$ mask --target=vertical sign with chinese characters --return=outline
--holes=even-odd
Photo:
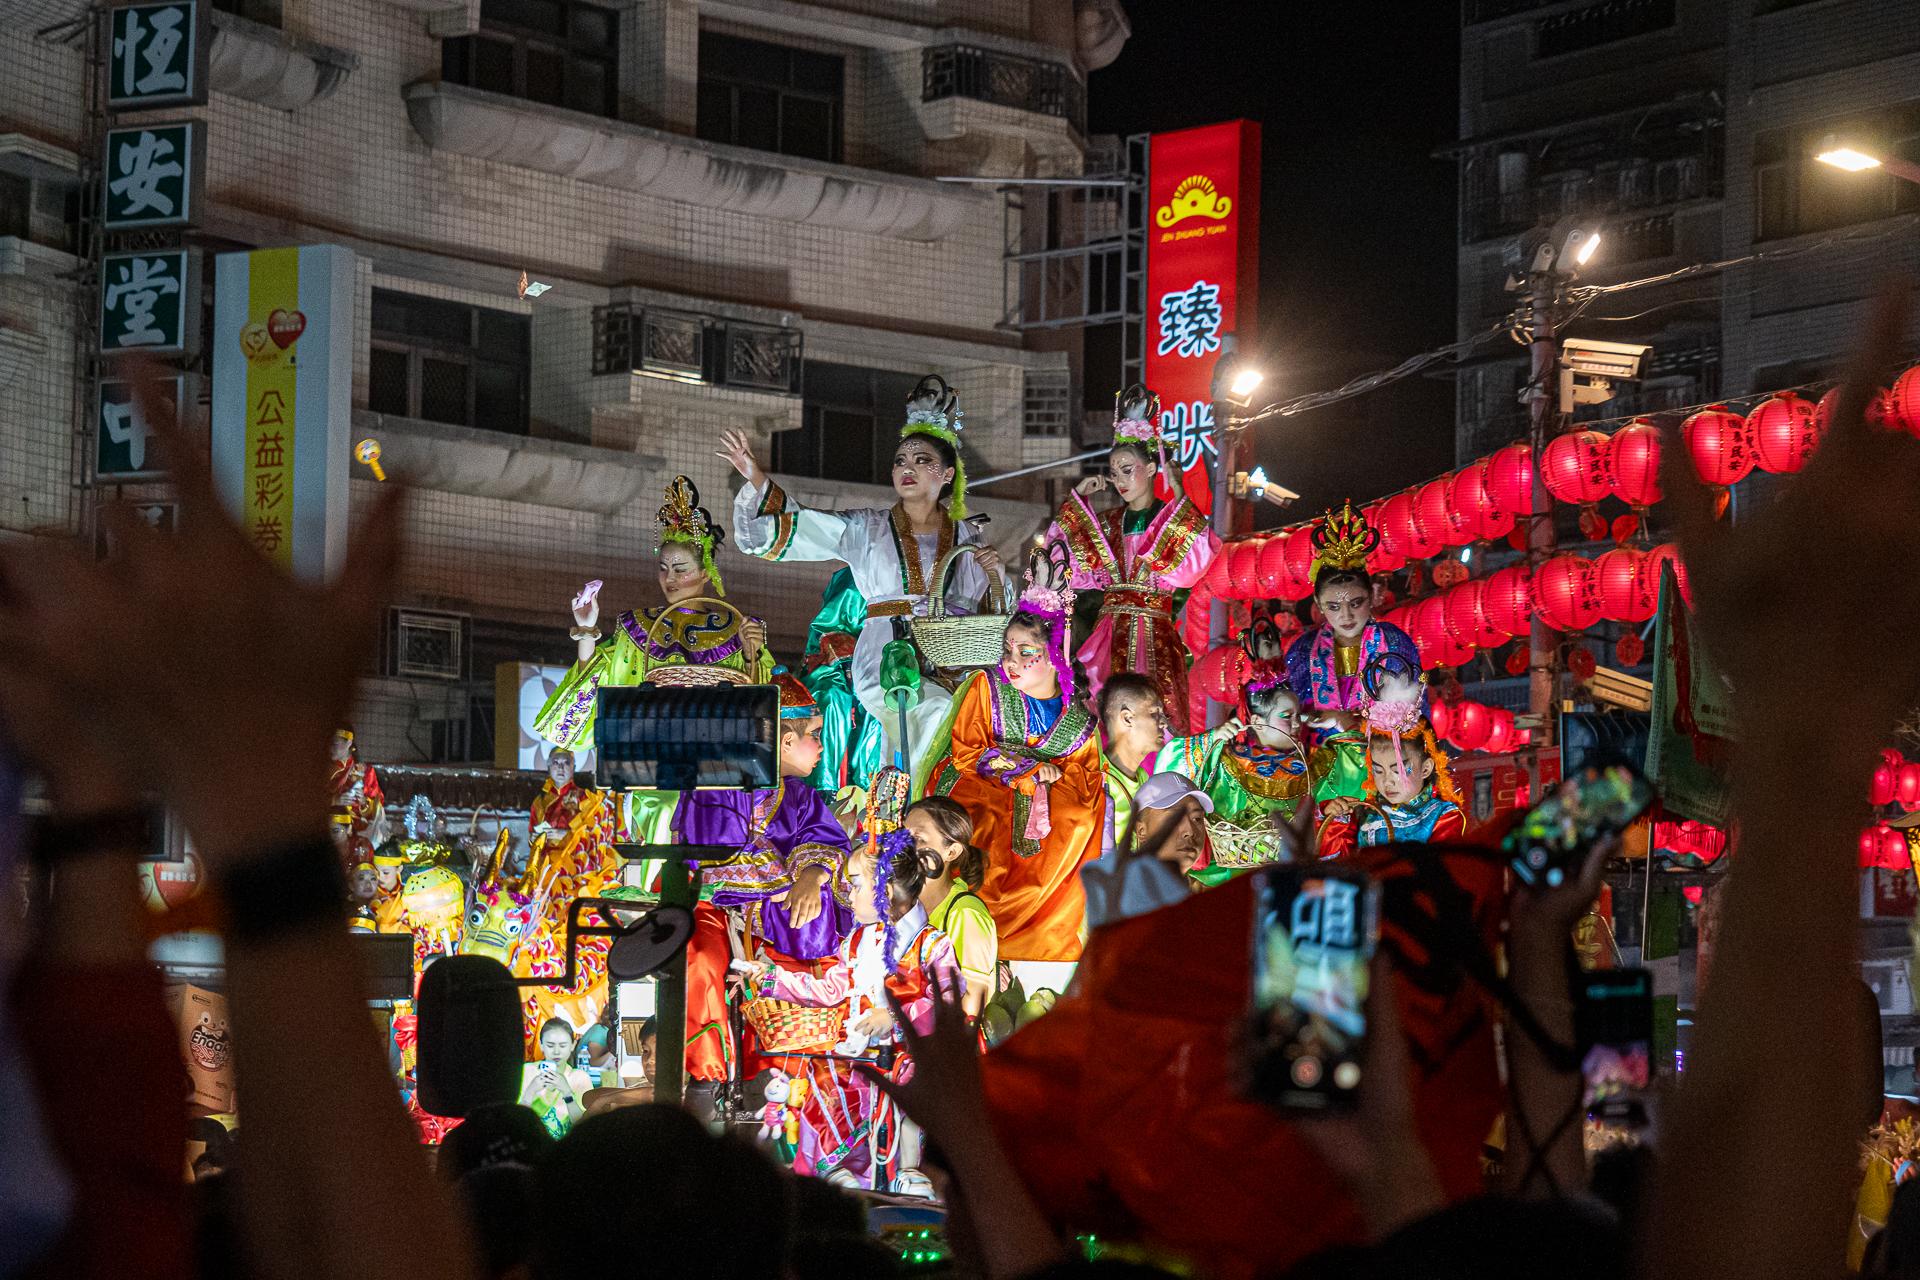
[[[211,39],[207,32],[206,0],[167,0],[161,3],[132,4],[112,9],[111,57],[108,69],[107,106],[109,111],[145,110],[162,107],[205,104],[207,96],[206,82]]]
[[[180,355],[196,349],[200,318],[200,262],[194,250],[178,249],[152,252],[109,254],[102,259],[100,330],[100,348],[103,355],[138,353],[150,355]]]
[[[152,430],[135,396],[133,383],[122,379],[103,378],[99,385],[95,456],[95,476],[98,481],[114,483],[158,477],[161,473],[151,446]],[[184,400],[184,375],[176,375],[161,382],[155,389],[159,399],[172,410]]]
[[[307,581],[325,581],[340,569],[346,545],[350,453],[354,256],[338,246],[307,246],[220,255],[216,262],[212,415],[212,464],[217,490],[263,555]]]
[[[1186,493],[1205,511],[1212,511],[1212,462],[1215,452],[1210,380],[1226,334],[1250,333],[1255,313],[1259,203],[1260,127],[1254,122],[1238,120],[1152,136],[1149,154],[1147,213],[1146,383],[1163,401],[1162,426],[1172,469],[1179,473]]]
[[[103,158],[102,226],[109,231],[189,226],[197,214],[205,171],[206,131],[199,121],[176,121],[112,129],[107,132]]]

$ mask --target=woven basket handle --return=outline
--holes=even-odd
[[[945,590],[949,573],[959,557],[964,554],[976,555],[985,548],[983,544],[957,544],[940,561],[934,570],[930,616],[935,619],[945,617]],[[996,574],[989,574],[987,602],[990,612],[1003,615],[1010,612],[1007,606],[1011,595],[1010,587],[1004,567],[1000,567]]]
[[[647,626],[646,637],[652,643],[655,639],[655,629],[675,611],[701,605],[716,606],[732,614],[736,621],[736,631],[747,622],[747,616],[726,600],[717,598],[699,597],[667,605],[658,616]]]

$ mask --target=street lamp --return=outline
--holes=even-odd
[[[1241,460],[1246,451],[1246,427],[1232,420],[1231,410],[1244,410],[1264,378],[1263,372],[1238,352],[1237,334],[1221,334],[1221,349],[1212,371],[1209,388],[1215,443],[1211,528],[1223,540],[1252,530],[1252,508],[1235,500],[1234,481],[1244,470]],[[1215,599],[1209,614],[1209,648],[1225,643],[1229,630],[1229,607],[1226,601]],[[1209,724],[1217,724],[1228,712],[1220,703],[1210,703]]]
[[[1820,162],[1849,173],[1855,173],[1878,169],[1909,182],[1920,184],[1920,166],[1897,158],[1884,156],[1859,140],[1831,133],[1824,136],[1813,157]]]
[[[1264,380],[1264,372],[1250,365],[1242,365],[1233,375],[1229,384],[1228,397],[1231,401],[1242,407],[1248,403],[1253,393]]]

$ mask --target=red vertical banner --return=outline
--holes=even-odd
[[[1152,136],[1148,157],[1145,383],[1162,397],[1162,425],[1171,469],[1178,472],[1186,492],[1204,511],[1211,511],[1213,461],[1216,449],[1209,383],[1227,333],[1249,339],[1255,326],[1259,211],[1260,126],[1255,122],[1239,120]]]

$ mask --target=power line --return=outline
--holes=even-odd
[[[1491,326],[1469,337],[1411,357],[1390,368],[1361,375],[1337,388],[1304,394],[1271,404],[1257,411],[1230,419],[1231,425],[1247,425],[1271,418],[1290,416],[1331,405],[1379,389],[1442,361],[1459,361],[1491,339],[1506,334],[1524,343],[1522,323],[1515,312]],[[1920,222],[1920,216],[1906,215],[1892,224],[1869,232],[1839,232],[1805,244],[1755,252],[1738,257],[1691,265],[1649,277],[1607,285],[1577,286],[1566,293],[1574,309],[1559,325],[1569,324],[1597,299],[1604,296],[1712,274],[1755,263],[1787,260],[1838,247],[1864,246],[1912,232]],[[1634,315],[1593,317],[1600,321],[1627,321],[1666,307],[1709,300],[1696,298],[1657,305]]]

